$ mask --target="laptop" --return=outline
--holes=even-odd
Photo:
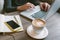
[[[53,4],[52,4],[50,9],[46,12],[41,10],[39,6],[38,5],[34,7],[36,8],[32,9],[29,9],[20,13],[21,15],[33,20],[33,19],[38,18],[42,18],[46,20],[52,16],[54,13],[55,15],[55,13],[60,7],[60,5],[56,5],[59,4],[59,0],[55,0]],[[56,7],[55,8],[55,6],[56,6]]]
[[[39,6],[35,6],[35,8],[33,9],[29,9],[20,13],[21,15],[28,18],[34,20],[32,19],[39,18],[45,18],[46,14],[47,16],[46,12],[41,10]]]

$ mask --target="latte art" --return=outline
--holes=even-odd
[[[40,19],[36,19],[32,21],[32,25],[36,27],[43,27],[45,25],[45,21],[44,21]]]

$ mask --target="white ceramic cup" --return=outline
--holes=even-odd
[[[45,26],[46,22],[44,20],[40,19],[34,19],[32,22],[33,29],[33,33],[38,34],[42,31]]]

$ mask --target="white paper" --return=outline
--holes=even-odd
[[[13,16],[9,15],[11,16],[7,15],[8,16],[2,15],[0,13],[0,32],[13,32],[3,23],[5,22],[13,20],[13,21],[18,22],[16,21],[20,22],[18,23],[22,29],[23,29],[20,17],[19,15],[12,15]],[[15,20],[14,16],[16,17],[17,21]],[[20,31],[22,31],[21,29]]]

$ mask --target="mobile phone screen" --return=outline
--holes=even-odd
[[[9,24],[8,25],[14,29],[18,28],[19,27],[21,26],[19,25],[15,22],[12,20],[5,23]]]

